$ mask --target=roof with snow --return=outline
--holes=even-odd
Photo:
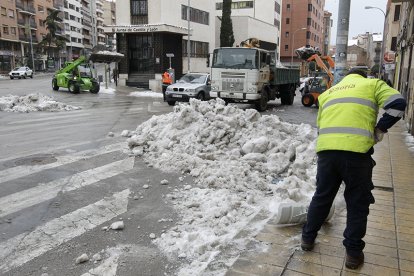
[[[357,45],[358,45],[358,39],[350,39],[352,40],[348,40],[348,46]]]

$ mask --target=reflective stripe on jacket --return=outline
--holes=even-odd
[[[318,97],[319,105],[319,109],[317,123],[319,133],[316,151],[318,152],[326,150],[340,150],[365,153],[374,145],[374,129],[376,124],[379,107],[382,107],[389,102],[398,98],[402,98],[398,91],[390,87],[384,82],[378,79],[368,79],[356,74],[351,74],[343,78],[341,82],[324,92]]]

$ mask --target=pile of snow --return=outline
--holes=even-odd
[[[63,111],[78,110],[82,108],[74,106],[55,101],[53,98],[37,93],[39,94],[30,94],[25,96],[21,96],[11,95],[0,97],[0,111],[15,112],[23,112],[46,111],[52,111],[50,112],[59,111]]]
[[[158,92],[148,91],[135,91],[137,92],[132,92],[128,95],[130,96],[139,97],[148,97],[159,98],[163,98],[163,94]]]
[[[405,141],[410,151],[414,152],[414,138],[411,134],[406,131],[402,134],[405,136]]]
[[[98,51],[93,54],[101,55],[105,55],[116,56],[124,57],[124,54],[116,52],[109,51],[105,50],[101,51]]]
[[[304,124],[298,125],[282,122],[274,115],[263,115],[252,109],[242,110],[234,106],[226,106],[223,100],[219,99],[206,102],[191,99],[189,104],[181,104],[174,107],[174,112],[153,117],[137,127],[136,131],[129,133],[128,145],[136,156],[142,155],[146,162],[164,171],[177,172],[194,177],[196,186],[184,185],[167,196],[181,216],[183,220],[154,241],[168,256],[175,258],[185,256],[189,264],[181,270],[180,275],[192,274],[197,275],[196,271],[201,272],[209,261],[243,229],[248,225],[253,228],[250,221],[259,211],[271,217],[276,213],[278,204],[284,202],[300,202],[308,204],[314,190],[316,170],[316,159],[315,150],[316,130],[309,125]],[[247,237],[241,242],[247,244]]]

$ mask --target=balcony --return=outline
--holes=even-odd
[[[17,21],[18,25],[22,27],[26,27],[28,23],[25,19],[18,19]],[[34,21],[33,19],[30,23],[31,30],[32,29],[37,29],[37,25]]]
[[[35,9],[33,5],[29,5],[20,1],[16,1],[16,9],[21,13],[31,14],[35,15],[36,13]]]
[[[19,40],[22,41],[30,43],[30,36],[26,35],[24,35],[20,34],[19,36]],[[32,36],[32,43],[37,43],[38,41],[36,37],[34,36]]]

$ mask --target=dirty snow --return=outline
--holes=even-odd
[[[283,202],[299,202],[307,204],[313,194],[316,174],[316,159],[315,150],[316,130],[309,125],[304,124],[298,125],[282,122],[274,115],[263,115],[252,109],[242,110],[232,105],[226,106],[223,100],[219,99],[206,102],[191,99],[189,104],[181,104],[174,107],[174,112],[153,117],[139,126],[126,141],[134,154],[142,156],[148,164],[167,172],[179,172],[194,178],[195,186],[184,185],[166,196],[181,216],[183,220],[153,241],[171,258],[185,258],[187,264],[180,270],[179,275],[199,275],[208,263],[246,226],[257,230],[264,224],[251,225],[252,218],[259,212],[267,214],[268,219],[274,215],[279,204]],[[246,237],[241,243],[248,244]]]
[[[163,98],[163,94],[159,92],[147,91],[135,91],[137,92],[132,92],[128,95],[130,96],[139,97],[148,97],[159,98]]]
[[[111,87],[105,88],[105,85],[101,85],[100,88],[99,93],[102,94],[115,94],[116,89],[115,89]]]
[[[31,94],[23,96],[10,95],[6,96],[0,97],[0,111],[15,112],[20,112],[25,113],[39,111],[47,111],[51,112],[62,111],[78,110],[82,108],[61,103],[56,101],[52,98],[39,93],[37,94]]]
[[[409,133],[407,132],[409,131],[404,131],[403,135],[405,136],[405,141],[409,150],[412,152],[414,152],[414,137]]]

